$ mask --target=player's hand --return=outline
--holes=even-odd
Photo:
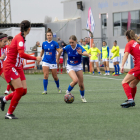
[[[102,62],[102,59],[101,60]]]
[[[109,60],[109,58],[106,59]]]
[[[117,49],[114,50],[117,51]]]
[[[123,73],[124,73],[124,67],[121,67],[120,72]]]
[[[4,53],[1,57],[2,60],[5,59],[6,55]]]
[[[79,53],[78,54],[82,55],[82,51],[81,48],[79,48],[75,50]]]
[[[36,59],[39,63],[42,59],[42,57],[38,56],[37,58],[36,56]]]

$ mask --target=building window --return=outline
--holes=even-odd
[[[140,34],[140,11],[127,11],[129,12],[115,13],[113,15],[114,19],[113,22],[114,32],[114,36],[121,36],[121,35],[123,36],[125,32],[129,29],[130,29],[134,30],[136,34]]]

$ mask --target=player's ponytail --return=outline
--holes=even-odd
[[[72,41],[77,41],[77,37],[74,35],[72,35],[72,37],[71,35],[69,39],[74,40]]]
[[[49,27],[46,34],[49,33],[51,33],[53,37],[53,34],[53,33],[51,29]]]
[[[135,32],[132,30],[127,30],[125,34],[128,38],[130,40],[135,40],[139,45],[140,43],[140,42],[135,36]]]
[[[21,29],[21,35],[24,39],[24,41],[26,41],[24,36],[24,32],[25,32],[31,27],[31,23],[27,20],[25,20],[21,22],[21,27],[20,25]]]
[[[0,33],[0,41],[5,38],[7,38],[8,35],[6,34]]]

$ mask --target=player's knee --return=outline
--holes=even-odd
[[[79,84],[80,89],[83,90],[84,90],[84,85],[83,84]]]
[[[76,80],[73,80],[75,86],[78,82],[78,79],[74,79]]]
[[[55,81],[58,81],[58,77],[56,76],[53,77]]]
[[[123,79],[122,84],[122,85],[126,83]]]
[[[135,88],[136,86],[136,84],[132,82],[131,81],[130,86],[131,88]]]
[[[25,96],[27,93],[27,88],[25,89],[23,89],[23,95],[21,96]]]

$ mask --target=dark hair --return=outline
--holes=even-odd
[[[8,36],[8,40],[12,40],[14,38],[12,36]]]
[[[117,44],[117,41],[116,40],[113,42]]]
[[[74,35],[72,35],[72,37],[71,35],[69,39],[72,39],[73,41],[77,41],[77,37]]]
[[[46,33],[47,35],[47,33],[51,33],[53,37],[53,33],[51,29],[49,27]]]
[[[24,30],[25,32],[31,27],[31,23],[27,20],[23,20],[25,21],[22,21],[20,27],[21,25],[21,35],[24,39],[24,41],[26,41],[24,35]]]
[[[107,44],[106,41],[104,41],[101,43],[105,42],[107,46]]]
[[[9,35],[1,33],[0,34],[0,40],[1,40]]]
[[[132,30],[127,30],[125,33],[125,35],[129,38],[127,39],[134,40],[139,44],[140,44],[140,42],[135,36],[135,32]]]

